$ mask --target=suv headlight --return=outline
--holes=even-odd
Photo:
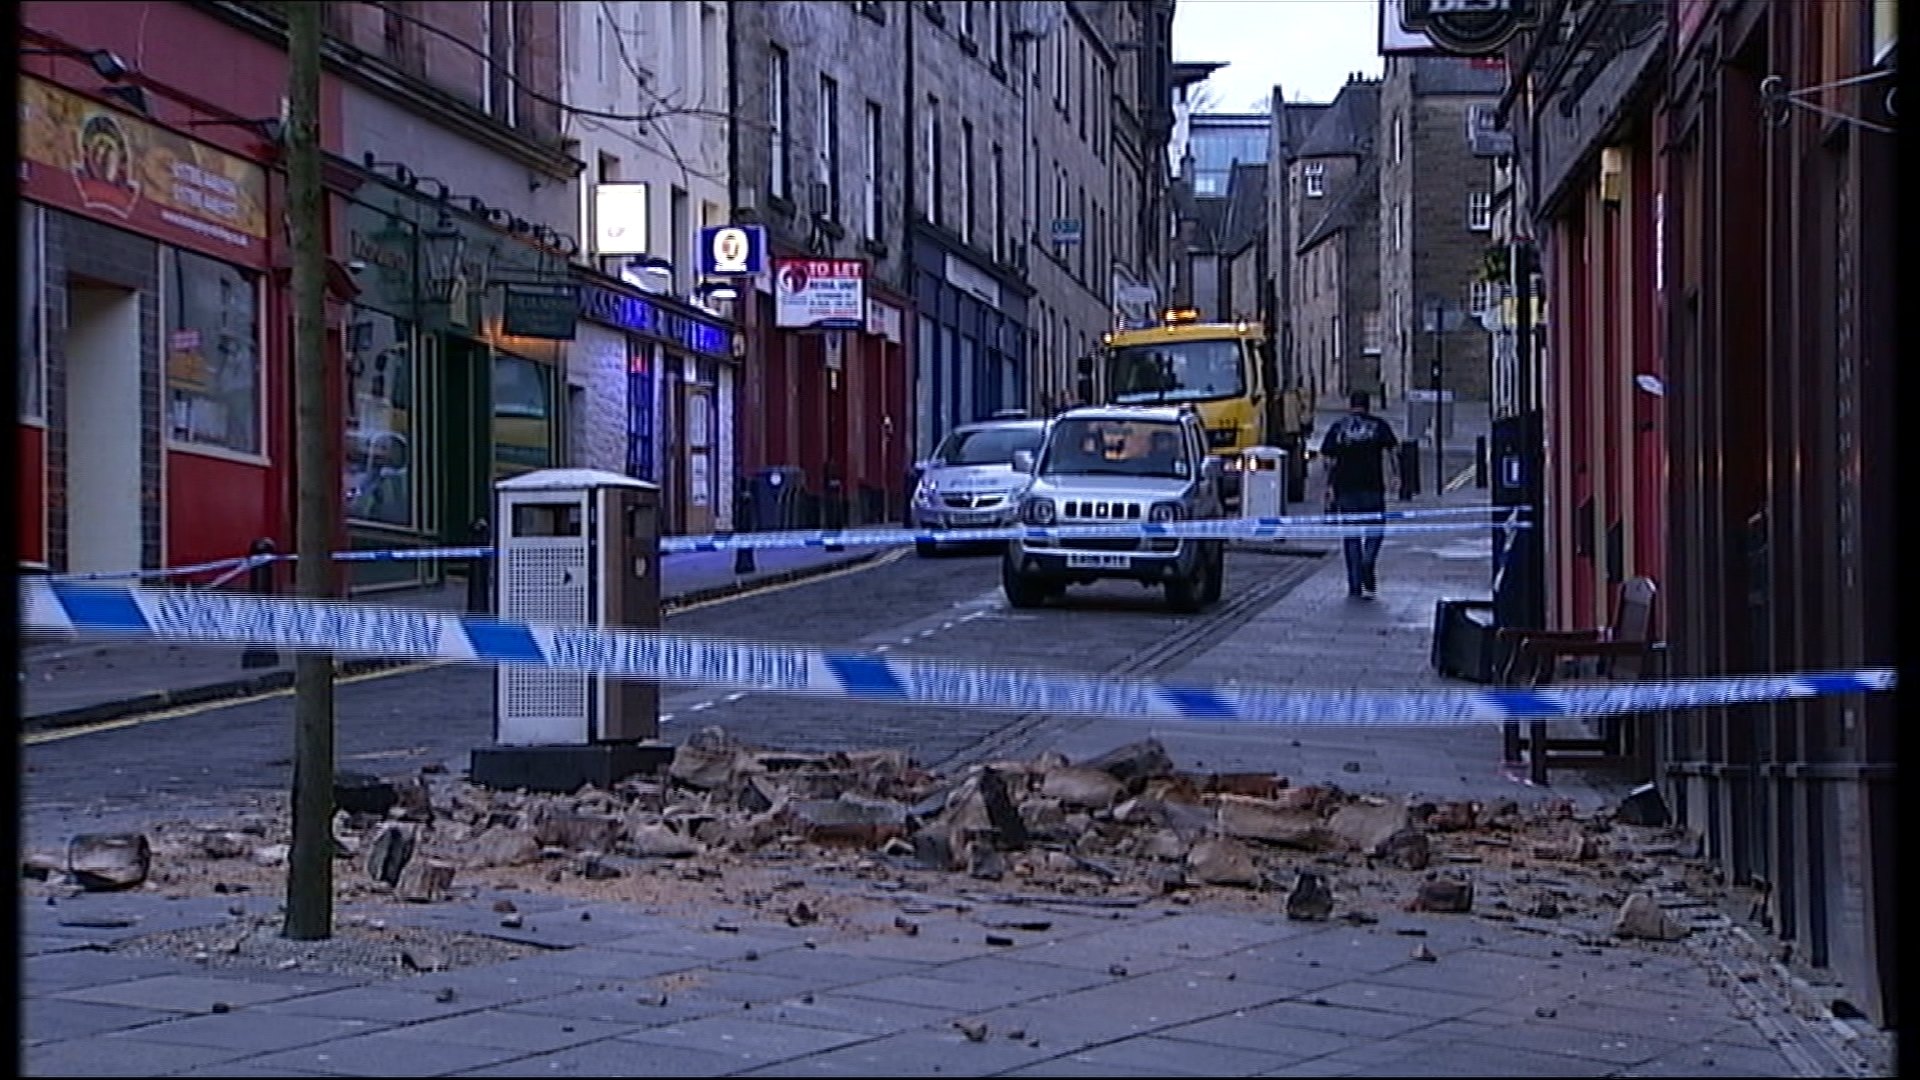
[[[1042,497],[1028,498],[1021,506],[1021,518],[1024,523],[1037,526],[1051,526],[1055,520],[1055,506],[1052,499]]]
[[[1148,521],[1155,523],[1170,523],[1181,519],[1184,511],[1181,504],[1169,502],[1155,503],[1149,510]]]
[[[914,498],[916,502],[925,503],[931,502],[937,491],[937,485],[931,477],[919,479],[915,489]]]

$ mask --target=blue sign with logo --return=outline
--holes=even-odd
[[[764,227],[755,225],[727,225],[702,228],[699,234],[699,273],[706,277],[756,275],[767,270],[767,239]]]

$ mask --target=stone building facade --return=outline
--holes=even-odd
[[[1299,238],[1289,255],[1293,327],[1297,361],[1306,385],[1316,401],[1336,400],[1351,390],[1380,390],[1379,168],[1375,153],[1379,123],[1380,82],[1355,77],[1346,84],[1294,150],[1287,171],[1288,233]]]
[[[1084,9],[1098,5],[1062,4],[1063,16],[1025,52],[1026,130],[1023,156],[1028,196],[1020,222],[1028,244],[1027,279],[1035,293],[1030,305],[1031,332],[1030,409],[1043,413],[1068,404],[1074,395],[1075,359],[1096,350],[1109,323],[1117,221],[1132,217],[1116,205],[1114,89],[1117,55]]]
[[[1303,364],[1297,345],[1294,313],[1299,285],[1294,265],[1294,252],[1298,235],[1294,227],[1295,214],[1291,167],[1297,151],[1329,105],[1287,100],[1282,86],[1276,84],[1272,92],[1266,191],[1268,202],[1266,221],[1267,306],[1263,318],[1273,344],[1282,385],[1292,385]]]
[[[1388,399],[1401,400],[1410,389],[1433,390],[1437,358],[1440,387],[1468,400],[1486,400],[1490,381],[1490,342],[1472,311],[1489,296],[1477,283],[1491,235],[1492,161],[1473,154],[1468,125],[1471,109],[1496,104],[1505,81],[1501,64],[1466,58],[1388,56],[1380,95],[1380,175],[1381,385]],[[1442,312],[1436,332],[1435,307]]]

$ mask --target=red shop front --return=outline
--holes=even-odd
[[[81,54],[27,57],[19,85],[19,219],[21,499],[15,525],[23,562],[61,572],[115,571],[179,565],[241,554],[262,535],[288,546],[288,424],[280,291],[272,284],[279,184],[268,165],[275,151],[248,117],[274,117],[285,85],[283,52],[181,5],[152,5],[151,47],[140,52],[126,30],[98,10],[120,5],[25,4],[23,45]],[[219,87],[163,82],[193,66],[164,42],[185,40],[222,52],[225,84],[248,99],[216,105],[201,97]],[[142,69],[117,81],[142,93],[112,98],[85,54],[97,48],[141,58]]]

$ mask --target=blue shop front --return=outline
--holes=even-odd
[[[1027,311],[1032,289],[1019,279],[982,261],[938,232],[917,224],[913,230],[913,295],[917,308],[915,363],[915,457],[925,457],[954,426],[987,418],[998,410],[1023,407],[1028,390]]]

